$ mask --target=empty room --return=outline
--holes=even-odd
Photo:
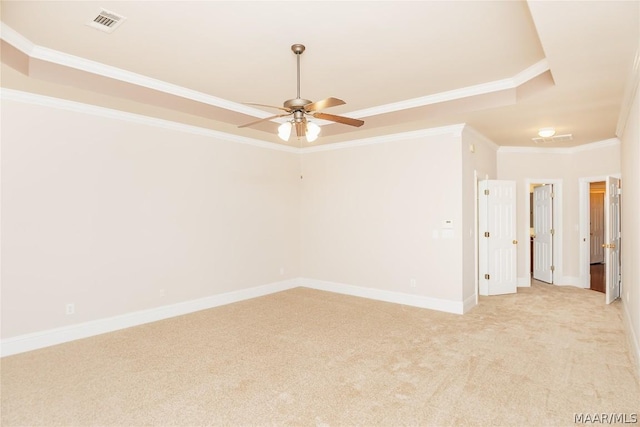
[[[397,426],[638,424],[640,395],[640,1],[65,1],[0,1],[1,70],[0,89],[0,423],[4,426],[260,426],[264,425]]]

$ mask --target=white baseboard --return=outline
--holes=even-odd
[[[463,314],[467,306],[472,307],[471,303],[467,302],[471,297],[464,301],[455,301],[439,299],[411,294],[375,289],[333,282],[304,278],[300,278],[299,285],[309,288],[365,298],[423,308],[458,314]],[[475,295],[473,295],[473,305],[475,305]]]
[[[0,357],[8,356],[123,329],[228,304],[266,295],[302,286],[315,289],[371,299],[458,314],[463,314],[476,306],[476,296],[472,295],[463,301],[453,301],[415,295],[305,278],[297,278],[211,296],[195,300],[188,301],[77,324],[8,338],[0,341]]]
[[[63,327],[18,336],[0,340],[0,356],[3,357],[97,335],[127,328],[215,307],[283,291],[299,286],[299,282],[296,278],[250,288],[211,296],[199,299],[159,307]]]
[[[640,375],[640,342],[637,333],[640,333],[640,331],[636,331],[633,326],[631,316],[628,310],[628,306],[626,302],[622,300],[623,309],[624,313],[623,320],[625,330],[630,348],[631,353],[634,360],[638,375]]]
[[[463,303],[463,313],[466,313],[477,305],[477,298],[476,294],[474,294],[464,300]]]

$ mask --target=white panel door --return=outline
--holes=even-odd
[[[548,283],[553,283],[553,185],[548,184],[540,186],[534,188],[533,197],[534,232],[533,247],[533,278]]]
[[[608,304],[620,297],[620,282],[621,278],[620,269],[620,190],[620,180],[613,177],[607,177],[605,195],[605,201],[606,205],[605,212],[605,269],[606,291],[606,303]]]
[[[604,227],[605,223],[604,216],[604,193],[590,193],[590,262],[591,264],[604,262],[604,251],[603,244],[605,243],[604,238]]]
[[[487,180],[479,182],[479,210],[480,242],[479,249],[480,295],[497,295],[517,292],[516,258],[517,252],[516,227],[516,201],[515,197],[516,185],[514,181]]]

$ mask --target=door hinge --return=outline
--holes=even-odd
[[[484,232],[484,237],[490,237],[490,232]]]
[[[552,265],[550,268],[550,269],[553,273],[555,271],[555,267]]]
[[[554,235],[555,234],[555,230],[553,229],[551,229],[550,232],[551,235]]]
[[[553,198],[555,197],[555,193],[553,192],[550,193],[550,198],[554,199]]]
[[[485,274],[484,277],[487,281],[488,280],[490,279],[490,275],[489,274]]]
[[[490,194],[490,190],[489,189],[485,189],[484,191],[484,195],[488,195]]]

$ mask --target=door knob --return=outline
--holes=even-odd
[[[517,240],[512,240],[514,241],[511,243],[516,244],[519,242]]]

